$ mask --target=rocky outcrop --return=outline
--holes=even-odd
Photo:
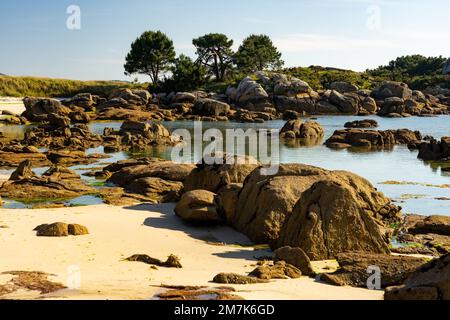
[[[414,235],[421,234],[427,234],[429,233],[434,234],[438,234],[448,236],[450,236],[450,217],[446,216],[433,215],[428,217],[422,216],[417,216],[418,218],[414,221],[407,224],[406,231]]]
[[[123,188],[125,193],[120,193],[114,196],[121,197],[133,197],[139,201],[166,202],[174,202],[179,200],[183,189],[183,182],[189,174],[195,167],[194,165],[184,164],[177,164],[172,162],[154,158],[145,158],[143,159],[119,161],[104,168],[98,175],[109,177],[108,182],[111,182]],[[119,199],[111,199],[107,200],[120,203]],[[140,195],[136,198],[132,195]]]
[[[27,201],[32,201],[35,199],[45,200],[43,199],[66,199],[78,197],[82,195],[96,193],[95,189],[84,184],[78,175],[73,171],[64,167],[58,166],[51,167],[40,177],[33,175],[29,168],[24,169],[21,165],[18,171],[12,174],[10,179],[2,184],[0,188],[0,193],[2,197]],[[24,172],[28,173],[24,177]]]
[[[216,193],[223,187],[229,184],[236,183],[243,183],[247,176],[249,174],[259,165],[258,161],[251,157],[247,156],[240,156],[230,155],[223,153],[207,159],[203,158],[201,163],[197,165],[195,169],[191,171],[184,181],[184,187],[185,191],[188,191],[200,189],[207,190]]]
[[[86,154],[85,151],[69,150],[59,150],[51,150],[46,152],[45,154],[48,160],[49,160],[54,164],[58,165],[62,165],[68,167],[76,165],[84,165],[94,163],[101,159],[105,159],[110,157],[104,154],[95,153],[91,154]]]
[[[271,245],[276,248],[286,246],[299,247],[313,260],[323,260],[333,258],[339,253],[347,251],[361,251],[375,253],[389,253],[389,232],[382,220],[399,220],[399,208],[391,205],[389,200],[380,193],[376,191],[368,181],[354,174],[346,172],[335,172],[326,178],[316,182],[301,194],[291,214],[287,216],[279,233],[279,238]]]
[[[26,132],[24,138],[20,144],[41,147],[48,147],[52,149],[58,149],[83,150],[89,148],[94,148],[100,146],[103,141],[102,137],[100,135],[92,133],[87,125],[83,124],[76,124],[71,127],[65,127],[55,128],[44,125],[36,127]]]
[[[387,81],[380,85],[379,87],[372,91],[372,97],[379,100],[382,100],[393,97],[402,99],[404,100],[412,98],[412,91],[407,84],[399,82]]]
[[[425,259],[421,258],[408,257],[404,256],[396,256],[381,254],[369,254],[365,252],[350,252],[338,254],[336,258],[340,267],[336,272],[329,274],[325,273],[320,276],[320,280],[333,285],[342,286],[362,287],[367,288],[368,284],[375,285],[369,278],[377,271],[380,271],[380,284],[382,288],[399,284],[403,282],[408,276],[425,263]]]
[[[385,300],[450,300],[450,253],[440,258],[440,259],[431,261],[410,275],[400,286],[386,288],[384,296]]]
[[[39,98],[33,98],[27,97],[23,99],[23,102],[26,110],[23,112],[22,116],[32,122],[43,122],[48,121],[49,114],[54,114],[63,116],[67,116],[71,110],[61,104],[61,102],[55,99]]]
[[[287,139],[318,139],[324,136],[324,130],[322,126],[317,122],[312,121],[304,122],[298,119],[296,120],[289,120],[283,127],[280,131],[280,137]]]
[[[262,86],[257,82],[250,77],[245,77],[239,84],[237,88],[231,88],[231,87],[227,89],[227,95],[230,101],[235,102],[238,107],[254,111],[263,111],[267,107],[271,107],[272,105],[270,101],[269,96]]]
[[[196,101],[191,111],[192,111],[193,114],[203,116],[227,116],[230,110],[230,106],[226,103],[207,98],[205,99],[200,99]]]
[[[378,124],[376,120],[366,119],[362,120],[357,120],[345,123],[344,127],[347,128],[374,128],[378,127]]]
[[[128,151],[132,150],[137,151],[147,150],[156,145],[176,145],[179,141],[172,137],[169,132],[162,124],[154,122],[149,123],[145,122],[129,121],[125,121],[122,125],[119,131],[108,128],[105,129],[103,135],[103,140],[107,152]]]
[[[193,190],[183,194],[180,200],[177,204],[174,211],[180,218],[186,221],[193,222],[207,222],[216,223],[222,221],[217,211],[217,207],[215,203],[216,195],[210,191],[204,190]]]
[[[408,129],[390,130],[383,131],[358,129],[345,129],[335,131],[331,137],[325,142],[326,146],[330,148],[347,148],[351,147],[372,148],[388,148],[398,144],[417,144],[423,139],[419,131],[412,131]]]
[[[339,181],[347,187],[353,196],[346,199],[350,206],[356,210],[352,214],[356,216],[368,206],[372,209],[363,214],[364,222],[368,224],[372,231],[376,226],[383,227],[370,219],[398,221],[399,207],[390,205],[390,201],[374,189],[370,183],[358,176],[348,173],[334,172],[310,166],[298,164],[281,164],[278,171],[275,175],[262,175],[259,169],[255,169],[245,180],[242,189],[238,192],[231,190],[224,192],[232,199],[238,198],[236,206],[230,205],[223,209],[226,213],[228,223],[245,234],[253,241],[259,243],[275,242],[279,237],[285,221],[291,214],[293,208],[304,192],[310,189],[312,185],[319,181]],[[374,240],[378,246],[374,246],[375,250],[387,251],[387,245],[384,240],[386,235],[381,230],[374,234],[380,236]],[[354,242],[366,239],[370,236],[365,232],[359,240],[360,231],[355,236]],[[290,245],[294,247],[298,246],[282,239],[276,247]],[[364,195],[365,201],[354,193]]]
[[[93,95],[89,93],[79,93],[69,99],[63,100],[62,103],[63,104],[71,109],[75,107],[77,107],[81,108],[85,111],[94,111],[96,104],[101,101],[100,97]]]
[[[45,154],[39,152],[37,148],[29,146],[15,145],[8,145],[1,148],[0,155],[0,167],[16,167],[26,160],[30,161],[32,167],[42,167],[50,165],[50,162],[47,158]]]
[[[440,142],[434,139],[430,140],[432,141],[423,142],[418,146],[419,152],[418,158],[426,161],[435,160],[444,160],[450,157],[450,137],[442,137]]]

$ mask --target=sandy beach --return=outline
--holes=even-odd
[[[161,289],[157,287],[162,284],[173,285],[187,285],[218,286],[210,282],[215,275],[221,272],[232,272],[244,274],[254,269],[256,262],[255,257],[271,255],[268,250],[256,250],[245,236],[228,227],[195,227],[186,224],[173,213],[174,204],[152,205],[144,204],[130,207],[114,207],[106,205],[53,209],[31,210],[14,210],[0,209],[0,256],[0,272],[11,271],[41,271],[56,275],[48,279],[65,284],[70,288],[74,276],[80,275],[79,288],[65,289],[46,295],[41,295],[36,292],[19,291],[1,298],[30,299],[152,299]],[[384,291],[375,291],[346,287],[336,287],[320,283],[306,277],[300,279],[276,280],[266,284],[246,285],[235,285],[236,293],[247,299],[381,299]],[[39,224],[57,222],[80,223],[88,228],[91,234],[85,236],[58,238],[37,237],[33,229]],[[176,254],[181,260],[183,269],[172,269],[159,267],[157,271],[144,263],[122,261],[133,254],[147,254],[155,258],[164,259],[170,254]],[[1,275],[0,284],[9,280],[11,276]],[[224,245],[210,244],[223,241]]]

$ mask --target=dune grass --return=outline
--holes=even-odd
[[[62,79],[43,78],[33,77],[24,77],[0,76],[0,96],[19,97],[31,96],[36,97],[69,97],[78,93],[87,92],[102,96],[108,96],[114,89],[121,88],[145,88],[146,84],[139,84],[137,85],[126,82],[112,81],[85,81]]]

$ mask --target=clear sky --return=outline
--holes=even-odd
[[[444,0],[279,0],[188,0],[130,0],[126,1],[112,0],[17,0],[0,2],[0,73],[12,75],[27,75],[79,79],[130,79],[123,75],[124,58],[130,47],[131,42],[145,30],[161,30],[173,39],[177,52],[194,56],[192,38],[211,32],[225,33],[234,40],[236,48],[247,35],[263,33],[269,35],[282,53],[287,66],[301,66],[318,65],[351,69],[360,71],[383,64],[396,57],[407,54],[439,55],[450,56],[450,1]],[[66,23],[69,16],[66,9],[71,5],[77,5],[81,10],[81,30],[68,30]]]

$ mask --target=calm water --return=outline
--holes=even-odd
[[[405,213],[434,214],[450,215],[450,200],[438,200],[435,198],[450,198],[450,188],[438,188],[437,185],[450,184],[450,173],[441,171],[440,166],[428,164],[417,158],[417,151],[409,151],[406,146],[396,146],[392,150],[363,152],[356,152],[348,150],[333,150],[325,147],[323,143],[335,130],[342,129],[345,122],[363,118],[354,116],[320,116],[314,119],[323,125],[325,132],[325,138],[318,145],[306,147],[296,146],[290,146],[282,143],[280,147],[280,162],[285,163],[304,163],[332,170],[346,170],[354,172],[364,177],[373,183],[376,188],[395,200],[397,204],[403,207]],[[429,118],[420,118],[416,117],[393,119],[373,116],[364,118],[372,118],[378,121],[381,130],[407,128],[413,130],[418,130],[424,135],[431,135],[437,138],[450,135],[450,116],[444,116]],[[242,128],[271,128],[278,129],[282,127],[285,121],[269,121],[262,124],[246,124],[227,122],[203,122],[203,129],[216,128],[220,130]],[[103,160],[100,162],[111,162],[132,157],[145,156],[153,156],[170,159],[171,153],[171,147],[156,147],[147,154],[132,154],[123,152],[111,154],[112,158]],[[171,131],[181,128],[193,131],[193,122],[179,121],[162,123]],[[105,127],[120,128],[121,122],[98,122],[90,125],[92,131],[101,133]],[[99,165],[98,163],[88,166],[78,166],[73,168],[79,173],[83,173],[90,167]],[[20,134],[25,128],[8,127],[8,133]],[[412,184],[381,184],[386,181],[408,182]],[[102,152],[102,148],[97,148],[87,152]],[[86,178],[89,182],[93,182],[93,178]],[[450,167],[450,163],[441,165]],[[4,131],[4,127],[0,127],[0,131]]]

